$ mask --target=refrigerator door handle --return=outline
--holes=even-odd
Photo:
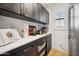
[[[71,35],[68,36],[70,41],[74,40],[73,39],[72,40]]]

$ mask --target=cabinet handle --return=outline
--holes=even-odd
[[[39,45],[42,46],[44,44],[46,44],[46,41],[41,44]]]
[[[44,42],[40,44],[40,46],[44,44]]]
[[[26,52],[30,49],[32,48],[30,46],[29,48],[24,50],[24,52]]]

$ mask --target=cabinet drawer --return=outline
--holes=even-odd
[[[38,52],[39,52],[46,46],[46,42],[45,41],[42,45],[38,46]]]
[[[10,50],[10,54],[13,56],[22,56],[24,54],[22,48],[23,47],[20,47],[15,49],[11,51]]]
[[[29,48],[23,48],[23,52],[26,53],[33,48],[31,47],[27,47]]]
[[[36,56],[37,54],[37,47],[30,47],[32,48],[25,49],[24,52],[24,56]]]
[[[46,50],[45,50],[38,56],[44,56],[46,52]]]
[[[46,40],[44,37],[42,38],[41,38],[35,41],[37,42],[33,43],[37,46],[41,46]]]

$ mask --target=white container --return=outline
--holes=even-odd
[[[23,38],[27,38],[28,34],[29,36],[28,30],[28,28],[29,30],[28,25],[24,25],[23,34]]]

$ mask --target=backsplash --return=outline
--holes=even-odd
[[[0,17],[0,29],[11,28],[17,29],[19,32],[21,36],[22,37],[23,37],[23,33],[22,33],[25,26],[28,27],[26,26],[32,25],[37,27],[38,29],[38,25],[43,26],[42,24],[35,23],[27,21],[22,20],[9,17],[1,16]]]

